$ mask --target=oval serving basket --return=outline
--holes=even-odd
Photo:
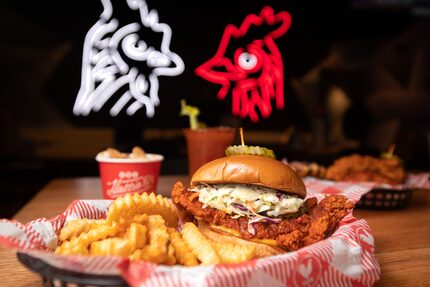
[[[369,209],[377,209],[388,210],[405,208],[409,204],[411,200],[413,195],[414,189],[400,189],[400,190],[385,188],[375,188],[370,191],[362,196],[360,200],[356,204],[356,208]]]
[[[41,276],[44,287],[59,287],[57,286],[66,287],[70,286],[89,287],[109,286],[112,287],[124,287],[128,286],[124,280],[120,276],[108,275],[98,275],[74,272],[57,268],[52,266],[40,259],[23,253],[17,252],[17,257],[20,262],[28,268]]]

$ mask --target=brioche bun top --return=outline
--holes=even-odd
[[[302,180],[291,167],[275,159],[254,155],[233,155],[214,160],[203,165],[192,176],[190,185],[195,186],[202,183],[211,184],[219,184],[232,183],[257,185],[266,187],[297,196],[301,198],[306,198],[306,189]]]

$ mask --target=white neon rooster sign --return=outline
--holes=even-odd
[[[128,115],[132,115],[141,108],[145,106],[147,117],[154,117],[155,107],[161,103],[158,95],[159,85],[158,76],[175,76],[181,74],[184,70],[184,63],[178,55],[170,50],[172,30],[166,23],[160,23],[157,11],[149,8],[144,0],[126,0],[129,8],[139,12],[141,23],[135,22],[124,25],[113,17],[113,8],[110,0],[101,0],[104,9],[99,19],[86,34],[83,51],[81,85],[73,109],[73,114],[86,116],[91,112],[98,112],[120,89],[127,88],[110,109],[110,116],[117,116],[124,108]],[[143,28],[148,28],[157,33],[161,33],[162,37],[161,44],[159,49],[150,46],[140,37],[138,31]],[[146,64],[148,72],[144,74],[139,68],[129,62],[133,61]]]

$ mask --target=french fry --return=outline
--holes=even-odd
[[[202,265],[217,264],[221,261],[219,256],[210,242],[207,238],[203,236],[197,227],[191,222],[186,222],[181,231],[182,236],[187,245],[191,250],[194,255],[198,258]]]
[[[149,215],[154,214],[158,214],[162,216],[168,226],[176,228],[179,220],[177,215],[176,208],[173,204],[168,198],[164,197],[160,194],[156,196],[154,193],[146,194],[148,193],[144,193],[139,196],[138,194],[133,195],[136,198],[141,198],[135,201],[138,207],[139,213],[145,213]]]
[[[164,263],[166,265],[174,265],[176,263],[175,250],[172,244],[169,244],[166,259]]]
[[[251,245],[242,245],[230,243],[210,241],[212,245],[220,257],[222,263],[238,263],[246,261],[253,259],[255,255],[256,247]]]
[[[83,233],[87,232],[96,225],[102,224],[105,221],[101,220],[95,220],[89,219],[83,218],[85,219],[75,219],[70,221],[61,229],[59,237],[60,241],[64,241],[69,240],[73,237],[76,237]]]
[[[175,256],[178,262],[183,265],[188,266],[194,266],[199,264],[197,260],[197,258],[191,251],[181,236],[181,234],[173,228],[168,228],[167,230],[169,234],[171,245],[174,245],[173,246],[175,250]]]
[[[55,254],[62,255],[85,255],[83,256],[89,255],[89,252],[87,246],[81,243],[76,244],[72,244],[68,241],[64,241],[61,245],[56,248],[55,253]]]
[[[148,231],[149,245],[146,245],[143,249],[146,255],[146,260],[156,263],[163,263],[166,259],[168,250],[169,236],[167,232],[167,227],[165,226],[165,222],[163,218],[159,215],[150,215],[148,223]]]
[[[57,247],[56,254],[72,254],[81,255],[85,252],[80,249],[87,249],[90,244],[96,241],[98,241],[109,237],[114,236],[118,233],[117,229],[111,226],[105,225],[97,225],[85,233],[81,233],[78,237],[74,237],[69,241],[64,241],[61,245]],[[73,253],[73,250],[76,250],[77,253]]]
[[[141,260],[160,264],[166,262],[172,262],[171,256],[174,250],[169,250],[169,236],[167,232],[167,228],[165,225],[164,219],[158,215],[150,215],[148,223],[148,238],[149,244],[144,246],[143,248],[134,250],[128,258],[132,261],[141,261]],[[171,254],[169,259],[169,252],[172,253]]]
[[[142,249],[137,249],[129,256],[128,257],[130,261],[143,261],[141,260],[148,261],[149,263],[149,259],[146,255],[144,250]]]
[[[115,237],[117,238],[111,238],[105,239],[91,243],[90,250],[90,255],[97,256],[130,256],[132,249],[132,245],[126,239]]]
[[[136,223],[132,223],[127,230],[127,231],[124,238],[127,240],[129,245],[130,245],[131,251],[133,251],[137,249],[140,249],[144,247],[147,241],[147,227],[141,224]],[[127,256],[129,255],[128,253]]]
[[[135,215],[140,214],[144,214],[153,215],[158,214],[162,216],[169,227],[177,227],[178,221],[179,220],[174,205],[166,198],[160,195],[157,196],[153,193],[149,194],[145,193],[140,194],[136,193],[133,195],[127,194],[114,200],[111,205],[108,211],[106,222],[111,225],[116,224],[123,226],[129,225]]]
[[[131,223],[136,223],[144,225],[147,225],[149,217],[148,214],[138,214],[136,215],[135,215],[131,221]]]

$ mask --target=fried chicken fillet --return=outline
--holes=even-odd
[[[358,155],[357,153],[349,156],[345,156],[338,159],[327,170],[326,178],[335,181],[371,181],[380,183],[397,184],[402,184],[406,178],[406,173],[402,164],[399,160],[394,158],[390,159],[374,158],[376,157]]]
[[[180,213],[183,221],[190,221],[197,219],[209,224],[223,226],[240,232],[243,239],[273,239],[286,250],[291,251],[296,250],[304,246],[309,245],[324,239],[334,232],[342,218],[353,208],[353,204],[347,201],[347,198],[341,195],[329,195],[318,203],[316,198],[310,198],[305,201],[304,213],[295,218],[288,219],[284,219],[278,223],[264,222],[259,222],[253,223],[254,230],[254,234],[251,234],[248,229],[248,217],[236,217],[223,211],[214,208],[208,207],[203,208],[203,204],[198,200],[199,196],[198,192],[194,192],[187,189],[182,182],[177,182],[174,186],[172,190],[171,196]]]

